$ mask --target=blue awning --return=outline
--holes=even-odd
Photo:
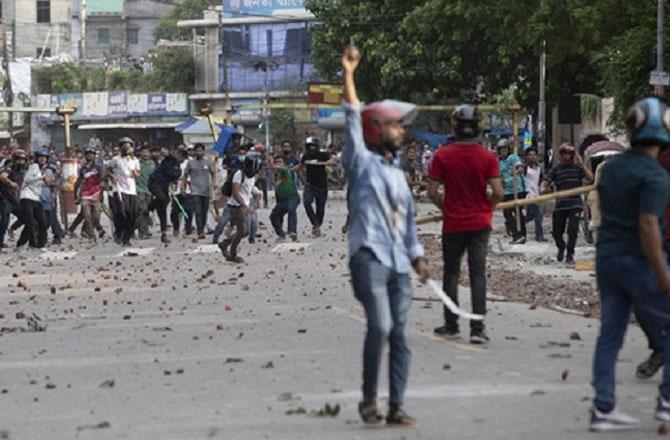
[[[175,126],[175,131],[179,132],[180,133],[184,131],[186,129],[190,127],[194,124],[199,121],[199,119],[192,116],[188,116],[190,117],[184,122],[176,127]]]

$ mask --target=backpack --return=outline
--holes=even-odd
[[[241,171],[242,172],[242,178],[241,183],[243,183],[245,179],[245,175],[242,171],[243,170],[234,170],[236,171],[229,172],[225,182],[224,183],[222,187],[222,195],[228,197],[232,197],[233,183],[233,179],[237,171]]]

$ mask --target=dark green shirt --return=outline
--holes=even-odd
[[[140,160],[140,175],[137,181],[137,192],[146,194],[150,193],[148,186],[148,181],[150,176],[156,168],[155,162],[152,160],[143,161],[145,160]]]
[[[634,149],[623,154],[614,157],[604,165],[602,175],[597,187],[602,215],[602,219],[598,234],[597,247],[597,257],[604,257],[620,255],[645,255],[639,238],[638,217],[641,212],[658,216],[661,229],[664,224],[664,211],[670,200],[670,179],[667,172],[662,168],[657,159]]]
[[[295,186],[294,178],[293,173],[288,167],[282,170],[276,171],[275,178],[277,181],[281,180],[285,182],[276,188],[276,197],[279,199],[289,199],[297,195],[297,190]]]

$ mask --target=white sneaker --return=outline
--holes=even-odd
[[[601,412],[595,408],[591,408],[590,431],[611,431],[632,430],[640,427],[640,420],[634,418],[623,413],[618,412],[616,408],[607,413]]]
[[[670,422],[670,401],[665,400],[661,395],[657,399],[657,405],[655,415],[655,419],[662,421]]]

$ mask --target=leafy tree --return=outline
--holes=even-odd
[[[221,0],[186,0],[181,3],[175,5],[171,12],[167,15],[160,17],[158,26],[154,30],[154,36],[156,40],[160,39],[175,40],[188,40],[192,37],[190,29],[182,28],[177,27],[177,21],[202,18],[204,10],[211,6],[221,5]]]

